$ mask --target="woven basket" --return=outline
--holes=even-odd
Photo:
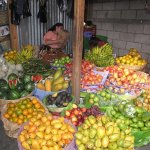
[[[0,25],[8,24],[9,22],[8,15],[8,11],[6,10],[2,11],[0,11]]]
[[[145,68],[147,64],[140,66],[136,65],[132,65],[131,67],[131,65],[123,64],[118,64],[116,65],[121,66],[125,68],[130,69],[137,71],[141,71]]]
[[[17,138],[18,132],[19,128],[20,130],[21,125],[19,125],[16,123],[14,123],[3,117],[3,116],[7,109],[7,105],[6,103],[3,107],[3,109],[1,111],[1,119],[3,123],[5,132],[7,136],[8,134],[9,137],[16,138]],[[39,99],[39,103],[45,108],[45,113],[49,113],[49,112],[45,106],[44,106],[40,100]],[[13,103],[17,103],[19,101],[23,100],[24,98],[19,99],[21,100],[17,100],[14,102],[13,100]],[[26,98],[30,98],[31,100],[36,97],[31,96]],[[36,99],[38,99],[37,97]]]

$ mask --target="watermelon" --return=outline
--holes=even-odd
[[[8,83],[7,82],[7,81],[3,79],[0,79],[0,87]]]
[[[21,96],[20,97],[20,92],[16,90],[11,90],[9,93],[8,98],[11,100],[19,99]]]
[[[17,80],[18,78],[18,77],[15,73],[11,73],[10,75],[9,73],[8,80],[8,81],[11,80]]]
[[[29,82],[31,82],[31,76],[26,74],[26,75],[23,76],[23,80],[25,84]]]
[[[21,97],[25,97],[25,96],[29,95],[29,92],[25,90],[20,93]]]
[[[25,88],[24,89],[24,84],[20,82],[19,84],[18,82],[16,89],[20,92],[24,90]]]
[[[5,84],[0,86],[0,91],[7,91],[5,92],[9,91],[9,87],[7,83]]]
[[[32,92],[33,91],[35,87],[34,82],[31,81],[29,82],[25,85],[25,90],[29,92]]]

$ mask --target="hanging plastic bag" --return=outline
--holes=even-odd
[[[47,15],[46,4],[47,0],[40,0],[39,3],[39,11],[37,15],[37,16],[40,20],[40,22],[45,23],[47,22]]]

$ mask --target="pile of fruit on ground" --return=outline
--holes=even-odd
[[[45,64],[42,60],[33,57],[34,50],[31,45],[25,46],[20,53],[14,50],[4,53],[0,58],[1,63],[0,68],[3,72],[0,76],[0,103],[1,117],[7,135],[17,139],[19,149],[30,150],[65,150],[69,149],[74,150],[134,150],[135,148],[144,146],[150,143],[150,92],[147,88],[150,82],[149,74],[124,67],[121,65],[114,65],[115,60],[113,56],[113,51],[111,45],[107,43],[101,47],[95,47],[85,55],[85,59],[82,61],[80,87],[80,102],[78,105],[75,98],[72,94],[72,67],[73,63],[71,58],[64,56],[60,59],[56,59],[49,64]],[[128,55],[116,59],[116,64],[137,65],[145,65],[146,61],[142,59],[139,53],[135,49],[131,49]],[[123,60],[128,59],[127,62]]]

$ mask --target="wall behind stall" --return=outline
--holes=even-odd
[[[70,33],[72,35],[73,21],[73,20],[68,17],[65,12],[61,12],[58,7],[56,1],[57,0],[48,0],[47,3],[47,23],[40,23],[39,18],[38,20],[37,16],[39,9],[39,0],[31,0],[30,3],[31,12],[32,16],[21,20],[21,24],[18,27],[19,45],[20,47],[27,44],[39,45],[42,44],[43,40],[43,36],[49,28],[53,25],[58,22],[60,22],[64,23],[65,29],[67,29]],[[68,53],[72,53],[72,38],[73,36],[70,36],[70,40],[69,40],[65,50]]]
[[[96,23],[97,27],[97,34],[99,35],[103,35],[108,37],[108,41],[113,45],[114,51],[118,56],[120,56],[126,54],[130,48],[137,48],[140,52],[144,58],[148,60],[148,64],[146,70],[146,71],[150,71],[150,10],[148,11],[145,10],[145,0],[94,0],[89,3],[88,12],[88,14],[87,19],[92,20],[95,25]],[[148,3],[150,7],[150,0],[148,0]]]

